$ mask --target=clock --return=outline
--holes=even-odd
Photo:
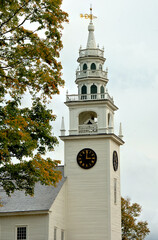
[[[97,155],[96,154],[92,149],[86,148],[84,149],[83,149],[78,153],[77,158],[77,162],[80,167],[84,169],[89,169],[93,167],[96,163],[97,159]]]
[[[113,154],[113,167],[114,171],[117,171],[118,167],[118,156],[116,151],[114,151]]]

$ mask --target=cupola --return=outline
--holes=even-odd
[[[115,105],[113,99],[109,94],[106,86],[108,82],[108,78],[107,76],[108,72],[107,67],[104,71],[104,64],[106,60],[104,56],[104,48],[100,49],[98,44],[96,47],[94,32],[94,26],[92,21],[93,17],[91,8],[90,16],[89,14],[90,22],[88,26],[88,38],[86,48],[80,47],[79,52],[79,56],[77,60],[79,64],[79,66],[76,72],[76,78],[75,82],[78,87],[78,94],[72,95],[67,94],[66,99],[66,104],[69,108],[70,113],[69,132],[70,135],[91,134],[105,133],[110,134],[114,132],[114,112],[118,109]]]

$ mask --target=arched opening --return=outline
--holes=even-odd
[[[101,86],[100,91],[102,100],[103,98],[104,100],[104,86]]]
[[[97,87],[94,83],[91,87],[91,94],[93,94],[97,93]]]
[[[81,94],[87,94],[87,88],[84,84],[81,89]]]
[[[97,132],[97,113],[92,111],[85,111],[87,112],[83,112],[79,114],[79,133],[83,134],[88,133],[88,134],[91,133]]]
[[[97,64],[93,63],[91,65],[91,70],[94,71],[96,70],[96,65]]]
[[[87,99],[87,86],[83,85],[81,88],[81,99]]]
[[[91,87],[91,99],[97,99],[97,87],[94,83]]]
[[[85,62],[83,66],[83,71],[86,72],[87,70],[87,64]]]

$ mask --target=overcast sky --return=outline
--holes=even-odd
[[[114,102],[119,108],[115,115],[115,133],[118,134],[118,130],[119,122],[122,122],[125,145],[121,147],[121,192],[122,196],[131,198],[132,202],[137,202],[143,207],[142,219],[148,221],[151,233],[146,239],[149,240],[158,240],[158,159],[157,155],[158,143],[157,137],[158,131],[158,32],[158,0],[82,0],[78,1],[70,0],[63,0],[63,4],[62,8],[69,13],[69,24],[64,24],[63,39],[64,48],[61,53],[61,59],[63,67],[63,77],[66,81],[65,88],[61,90],[61,95],[55,97],[51,106],[57,116],[56,122],[54,124],[54,135],[60,135],[61,118],[64,116],[67,133],[68,135],[68,110],[64,104],[66,89],[72,94],[77,93],[77,87],[74,82],[75,80],[75,72],[78,66],[77,59],[80,45],[85,47],[87,42],[88,32],[87,27],[90,20],[80,19],[80,13],[88,13],[91,2],[93,6],[93,14],[98,18],[94,20],[95,30],[95,38],[100,47],[104,46],[106,59],[105,66],[110,70],[108,75],[109,81],[107,87],[110,95],[114,97]],[[63,148],[63,144],[61,141],[53,154],[53,159],[59,159],[63,161],[64,157]]]

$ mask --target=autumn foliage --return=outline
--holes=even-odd
[[[59,54],[62,47],[61,32],[63,28],[62,23],[67,21],[67,14],[61,10],[62,0],[0,0],[0,94],[0,184],[5,190],[9,194],[15,191],[24,189],[26,193],[33,194],[35,182],[39,181],[43,184],[56,184],[61,178],[60,173],[55,169],[59,162],[49,159],[44,159],[45,152],[54,150],[54,147],[58,142],[56,137],[52,135],[52,127],[51,122],[55,120],[52,110],[48,109],[48,103],[54,94],[59,94],[59,86],[65,85],[61,75],[62,66],[59,60]],[[16,165],[14,159],[19,161]],[[29,104],[27,103],[29,98]]]
[[[149,233],[148,223],[145,221],[139,221],[138,219],[142,210],[140,205],[136,203],[131,203],[129,198],[126,199],[122,198],[121,199],[121,205],[122,223],[122,240],[132,240],[130,239],[139,240],[143,240]]]

